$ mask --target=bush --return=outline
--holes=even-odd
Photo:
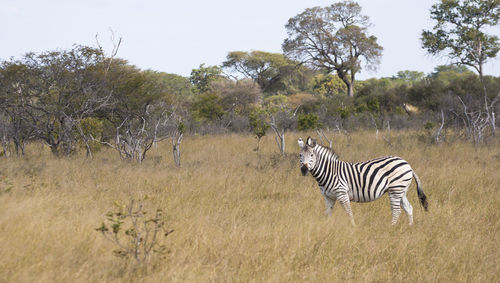
[[[166,248],[162,243],[163,239],[173,232],[173,230],[166,230],[164,226],[163,213],[162,209],[156,209],[155,214],[148,218],[148,213],[144,209],[143,201],[135,201],[133,198],[128,205],[123,205],[115,201],[116,211],[111,211],[106,214],[107,218],[96,230],[100,232],[108,240],[114,243],[118,247],[112,252],[117,256],[123,258],[133,258],[138,263],[148,262],[153,254],[165,254]]]
[[[298,119],[298,130],[301,131],[309,130],[314,129],[320,128],[321,126],[320,121],[319,123],[318,118],[319,117],[314,114],[299,114]]]

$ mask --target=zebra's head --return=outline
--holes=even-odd
[[[308,173],[307,172],[313,169],[316,163],[316,155],[313,149],[316,145],[316,141],[310,137],[308,137],[305,143],[303,142],[302,138],[299,138],[298,141],[299,147],[301,148],[300,155],[300,163],[301,171],[304,176]]]

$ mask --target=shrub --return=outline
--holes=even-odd
[[[298,119],[298,130],[303,131],[307,130],[320,128],[321,126],[320,121],[319,123],[318,118],[319,117],[314,114],[299,114]]]
[[[114,243],[118,247],[112,252],[117,256],[123,258],[134,258],[137,263],[141,263],[148,262],[153,254],[165,254],[166,248],[162,243],[163,239],[173,232],[173,230],[166,230],[164,226],[163,213],[162,209],[156,209],[155,214],[148,218],[148,213],[144,209],[143,201],[135,201],[133,198],[128,205],[123,205],[115,201],[116,211],[110,211],[106,214],[107,218],[96,230],[100,232],[108,240]]]

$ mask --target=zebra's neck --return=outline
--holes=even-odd
[[[338,163],[341,162],[335,152],[329,148],[320,145],[316,145],[314,149],[316,156],[316,162],[315,166],[311,171],[312,176],[317,180],[320,185],[325,181],[325,177],[328,173],[327,171],[333,172],[338,167]]]

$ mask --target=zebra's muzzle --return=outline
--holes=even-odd
[[[308,169],[306,165],[301,165],[301,172],[303,176],[306,176],[309,170]]]

